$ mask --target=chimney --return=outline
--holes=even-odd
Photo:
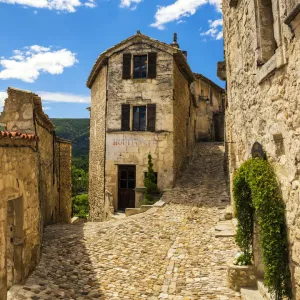
[[[173,38],[173,43],[171,43],[171,47],[172,46],[179,49],[180,47],[177,41],[178,38],[177,33],[174,33]]]

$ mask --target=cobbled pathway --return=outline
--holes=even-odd
[[[238,251],[232,237],[215,238],[215,226],[224,212],[224,208],[229,202],[223,169],[223,160],[224,148],[219,143],[197,144],[193,158],[180,179],[175,189],[164,194],[163,198],[168,204],[163,208],[119,220],[102,223],[86,223],[82,225],[55,225],[47,227],[44,237],[42,260],[24,286],[14,286],[9,292],[8,300],[31,299],[107,299],[111,300],[124,299],[147,300],[168,299],[178,300],[211,299],[240,299],[239,294],[226,287],[226,264]]]

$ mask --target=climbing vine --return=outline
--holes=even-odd
[[[285,208],[273,169],[267,161],[256,158],[247,161],[240,167],[235,176],[233,189],[236,208],[236,214],[238,222],[236,241],[243,252],[247,255],[252,255],[254,219],[254,213],[259,229],[259,241],[262,249],[263,259],[265,267],[265,284],[268,288],[270,293],[274,295],[276,300],[285,298],[292,299],[288,255],[288,245],[285,220]]]

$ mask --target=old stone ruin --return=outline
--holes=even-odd
[[[43,110],[40,96],[33,93],[8,87],[8,97],[5,101],[4,111],[0,116],[0,214],[0,299],[5,300],[7,296],[7,291],[12,285],[23,283],[27,277],[33,270],[39,261],[43,234],[43,228],[47,225],[59,222],[69,223],[71,218],[71,203],[72,199],[71,186],[71,155],[72,146],[71,142],[60,138],[55,133],[55,127]]]

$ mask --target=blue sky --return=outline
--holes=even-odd
[[[98,55],[106,49],[135,34],[138,29],[144,34],[167,43],[171,43],[174,31],[178,33],[178,41],[182,50],[188,50],[188,61],[193,71],[204,74],[221,86],[225,85],[216,77],[216,63],[223,59],[222,18],[220,10],[220,0],[0,0],[0,35],[2,41],[0,45],[0,107],[6,97],[6,90],[8,86],[29,90],[39,94],[42,98],[45,111],[50,117],[65,118],[82,118],[90,116],[85,108],[89,106],[90,91],[85,84],[90,71]]]

